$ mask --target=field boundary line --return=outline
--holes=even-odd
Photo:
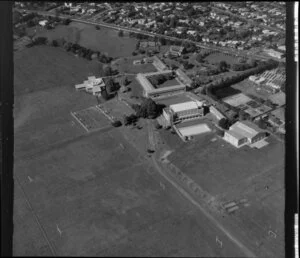
[[[77,123],[78,121],[80,125],[89,133],[89,131],[81,121],[77,118],[73,112],[70,112],[73,117],[77,120]]]
[[[245,254],[249,257],[255,257],[257,256],[253,253],[245,246],[228,232],[222,225],[199,204],[191,195],[176,182],[175,182],[166,175],[162,170],[158,164],[155,159],[156,158],[152,156],[151,158],[155,166],[157,171],[174,187],[185,197],[193,204],[209,219],[213,222],[215,226],[221,230],[224,234],[242,250],[243,250]]]
[[[43,237],[44,237],[53,256],[57,256],[56,252],[49,239],[47,235],[45,230],[41,224],[38,217],[35,212],[26,194],[24,189],[21,184],[18,177],[16,176],[15,175],[15,179],[20,187],[20,188],[22,192],[26,202],[39,228],[42,233]]]

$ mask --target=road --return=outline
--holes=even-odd
[[[263,60],[273,59],[277,61],[279,60],[277,59],[267,55],[263,55],[251,54],[247,51],[244,51],[222,47],[213,46],[209,45],[209,46],[198,42],[186,39],[180,39],[176,37],[173,37],[162,34],[154,33],[146,31],[138,30],[139,29],[125,27],[97,21],[98,22],[88,20],[84,20],[77,18],[73,18],[69,16],[65,15],[60,15],[57,17],[64,19],[69,19],[72,21],[88,24],[92,25],[96,25],[117,30],[122,30],[128,32],[133,32],[138,33],[149,36],[155,37],[163,37],[163,38],[171,40],[184,41],[191,43],[193,43],[198,47],[205,49],[216,51],[218,51],[229,54],[247,58],[249,57],[258,59]],[[55,14],[43,11],[24,10],[25,12],[30,13],[34,12],[40,15],[45,16],[50,16],[55,17],[56,15]],[[23,10],[17,9],[15,10],[19,11]]]

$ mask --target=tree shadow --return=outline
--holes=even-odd
[[[227,87],[225,88],[219,89],[214,92],[214,95],[217,96],[218,99],[220,99],[228,97],[241,93],[241,91],[237,89],[231,87]]]

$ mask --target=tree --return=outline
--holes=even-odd
[[[106,100],[110,99],[110,95],[107,93],[106,89],[105,89],[101,91],[101,96]]]
[[[106,66],[103,70],[105,76],[111,76],[113,72],[111,67],[110,66]]]
[[[223,117],[220,121],[219,119],[218,125],[222,128],[227,130],[229,127],[230,126],[229,123],[228,119],[224,118]]]
[[[109,93],[117,91],[119,88],[117,84],[112,80],[114,79],[108,78],[105,83],[106,87],[106,89],[107,89]]]
[[[159,41],[161,44],[162,45],[166,45],[166,43],[167,43],[165,38],[163,37],[161,37],[160,36]]]
[[[221,61],[218,65],[218,70],[222,72],[228,71],[227,70],[228,66],[230,66],[225,62],[227,61]]]
[[[52,42],[52,46],[57,47],[58,45],[58,44],[57,40],[53,40]]]
[[[122,85],[127,86],[130,82],[126,76],[124,76],[121,82]]]
[[[266,129],[267,128],[267,124],[266,123],[263,119],[259,119],[257,122],[258,127],[262,129]]]
[[[69,25],[71,22],[71,20],[67,18],[68,19],[64,19],[63,22],[64,25]]]
[[[118,33],[119,38],[120,37],[123,37],[124,35],[123,29],[122,31],[121,29]]]

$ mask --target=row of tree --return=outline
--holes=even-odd
[[[267,70],[273,69],[277,67],[279,63],[278,62],[271,59],[267,60],[269,61],[264,61],[260,63],[257,67],[250,69],[240,74],[233,76],[225,78],[222,78],[213,82],[206,86],[202,88],[202,93],[208,95],[212,98],[216,100],[218,100],[218,98],[215,93],[218,90],[223,88],[228,87],[241,81],[249,77],[249,76],[261,73]]]

